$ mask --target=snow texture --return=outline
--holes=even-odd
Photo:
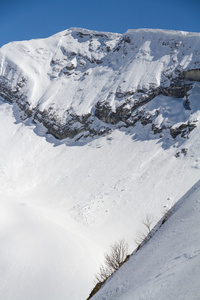
[[[198,300],[200,293],[200,243],[199,239],[200,233],[200,180],[176,203],[175,211],[149,241],[137,252],[132,255],[129,261],[122,266],[92,299],[97,300],[107,299],[112,300],[116,299],[121,300],[144,299],[152,300],[155,299],[189,299]]]

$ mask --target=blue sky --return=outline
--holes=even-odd
[[[146,28],[152,28],[169,29],[189,31],[200,32],[200,0],[136,0],[83,0],[85,1],[77,0],[0,0],[0,46],[11,41],[32,39],[33,38],[44,38],[71,27],[81,27],[94,30],[124,33],[129,29]]]

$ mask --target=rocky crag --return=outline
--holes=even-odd
[[[11,43],[2,47],[0,51],[0,95],[3,100],[12,103],[16,103],[20,111],[21,122],[31,119],[34,123],[42,123],[46,129],[46,132],[61,140],[68,138],[78,140],[83,140],[89,137],[105,135],[116,129],[128,130],[139,123],[143,126],[150,125],[151,133],[162,139],[163,132],[168,132],[174,140],[178,136],[185,138],[195,127],[198,120],[194,117],[198,107],[198,103],[193,103],[193,94],[199,93],[200,69],[200,34],[181,32],[144,29],[140,30],[129,30],[124,35],[98,32],[76,28],[72,28],[46,39]],[[171,108],[172,112],[174,104],[177,110],[178,118],[164,110]]]

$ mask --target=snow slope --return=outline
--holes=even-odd
[[[29,127],[20,123],[16,124],[12,106],[1,102],[1,138],[0,158],[1,166],[1,189],[0,194],[1,216],[1,226],[0,237],[1,243],[0,260],[1,270],[0,295],[2,299],[49,299],[86,299],[93,286],[94,275],[103,259],[103,254],[108,250],[111,243],[123,237],[129,242],[130,250],[134,248],[134,241],[142,216],[147,212],[154,215],[155,220],[161,216],[163,208],[170,207],[199,179],[200,170],[199,157],[199,141],[197,129],[192,130],[190,139],[186,141],[184,147],[188,147],[188,153],[185,157],[181,152],[180,157],[176,158],[177,147],[164,150],[156,140],[144,141],[137,141],[119,131],[112,133],[112,139],[103,137],[83,146],[67,147],[63,145],[55,147],[44,138],[34,134],[33,125]]]
[[[198,57],[199,34],[145,30],[129,31],[123,35],[93,32],[82,29],[70,29],[47,39],[13,43],[3,46],[0,50],[1,71],[0,84],[0,242],[2,246],[0,250],[0,298],[6,300],[65,300],[83,300],[87,298],[94,284],[94,276],[103,260],[103,256],[113,242],[123,237],[128,241],[130,252],[134,250],[134,241],[143,215],[147,212],[153,215],[156,223],[161,216],[164,209],[169,208],[175,203],[198,181],[200,176],[199,106],[200,82],[176,75],[176,71],[181,65],[183,70],[198,69]],[[84,136],[80,138],[80,132],[75,136],[62,139],[57,139],[47,132],[47,121],[55,126],[60,122],[69,123],[68,132],[80,123],[84,128]],[[109,114],[114,111],[129,99],[131,115],[124,121],[115,122],[116,115]],[[97,102],[106,98],[110,107],[107,111],[105,106],[97,108]],[[170,88],[172,81],[178,76],[180,80],[178,88]],[[142,102],[142,106],[132,111],[135,104],[147,98],[149,100]],[[160,38],[162,53],[155,47]],[[173,41],[182,39],[182,45],[176,46]],[[86,130],[84,122],[85,118],[89,122]],[[139,118],[140,122],[133,123],[133,118]],[[85,79],[80,79],[83,74],[88,72]],[[138,48],[134,51],[133,40]],[[85,117],[84,113],[89,113],[90,117]],[[39,114],[44,117],[40,121]],[[172,60],[177,58],[177,64]]]
[[[198,181],[177,203],[174,214],[162,226],[156,233],[148,243],[143,246],[140,250],[132,255],[129,261],[122,266],[106,283],[92,299],[97,300],[107,299],[108,300],[116,299],[121,300],[144,299],[152,300],[157,299],[190,299],[195,300],[199,299],[200,293],[200,225],[200,181]]]

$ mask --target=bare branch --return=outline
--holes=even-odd
[[[137,250],[141,247],[142,243],[148,240],[152,237],[151,228],[152,230],[152,224],[154,220],[153,216],[147,213],[143,219],[142,218],[142,223],[143,227],[142,230],[138,231],[138,232],[137,236],[135,240],[135,244],[138,246]]]
[[[151,232],[152,226],[151,226],[154,220],[153,216],[147,213],[144,218],[143,217],[142,224],[145,226],[146,230],[148,236],[149,234],[151,238],[152,237]]]
[[[97,281],[97,282],[101,282],[105,280],[112,275],[115,271],[119,269],[119,268],[125,261],[127,257],[128,251],[128,244],[122,239],[123,240],[119,240],[119,242],[115,242],[111,247],[110,253],[106,253],[104,256],[104,265],[101,266],[99,271],[95,277]]]

